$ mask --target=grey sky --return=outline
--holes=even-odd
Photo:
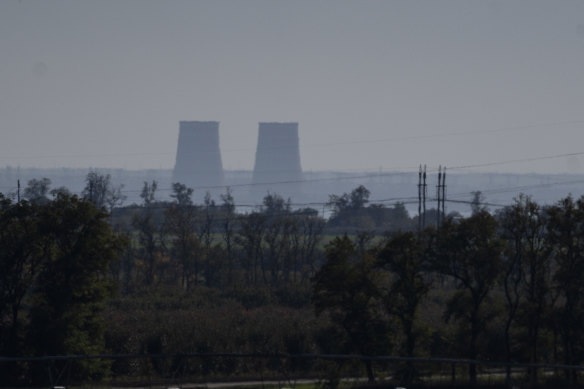
[[[299,121],[302,164],[305,170],[371,170],[412,169],[421,163],[452,166],[483,165],[472,170],[584,173],[584,155],[566,155],[584,152],[584,1],[380,1],[298,0],[181,1],[131,0],[111,1],[60,1],[2,0],[0,7],[0,166],[74,167],[173,168],[180,120],[219,120],[223,166],[228,169],[252,169],[259,121]],[[529,158],[536,160],[492,165],[487,164]]]

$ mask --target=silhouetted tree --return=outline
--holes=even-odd
[[[468,358],[476,359],[479,352],[477,348],[479,337],[485,330],[487,324],[493,313],[488,304],[490,293],[496,285],[501,269],[503,242],[497,235],[497,220],[486,211],[481,211],[468,218],[458,222],[448,219],[437,232],[432,263],[434,270],[443,275],[453,277],[457,291],[449,300],[445,318],[453,317],[458,320],[464,329],[461,341],[468,346]],[[476,384],[477,374],[475,364],[469,364],[469,376],[472,384]]]
[[[511,362],[512,348],[511,329],[514,322],[518,321],[519,325],[527,330],[527,345],[530,363],[537,363],[540,340],[540,334],[546,314],[550,307],[552,298],[551,293],[551,250],[545,239],[547,225],[545,213],[529,196],[520,195],[513,205],[505,208],[498,214],[502,230],[500,235],[506,240],[507,245],[503,259],[502,282],[504,288],[506,305],[505,337],[506,359]],[[537,375],[535,369],[530,369],[530,377],[532,384],[536,385]],[[510,381],[511,368],[507,368],[507,380]]]
[[[82,193],[83,197],[92,202],[98,208],[107,207],[110,214],[114,208],[121,205],[127,197],[122,193],[123,185],[114,188],[111,182],[111,176],[108,174],[101,174],[95,171],[87,173],[86,180],[86,185]]]
[[[141,197],[143,201],[145,206],[149,206],[155,202],[155,196],[158,186],[157,180],[153,180],[150,184],[146,181],[144,181],[144,183],[140,196]]]
[[[369,202],[370,191],[362,185],[354,189],[349,193],[345,193],[340,196],[334,195],[330,195],[329,198],[328,206],[332,207],[333,211],[333,218],[338,217],[344,212],[348,210],[357,210],[362,208]]]
[[[330,316],[332,323],[338,324],[343,330],[344,338],[337,343],[340,348],[337,352],[357,353],[363,355],[375,355],[382,352],[387,352],[387,342],[384,341],[387,327],[380,314],[377,304],[376,274],[374,267],[374,257],[370,252],[360,254],[358,249],[348,236],[334,238],[326,247],[326,261],[314,277],[313,285],[313,301],[317,315],[326,313]],[[364,360],[369,380],[373,382],[375,378],[371,361]]]
[[[70,191],[67,187],[63,186],[59,186],[61,187],[55,188],[50,190],[50,194],[54,197],[56,197],[59,195],[63,195],[70,196],[72,195]]]
[[[30,291],[35,282],[39,270],[43,248],[43,240],[38,231],[38,218],[39,206],[25,201],[15,204],[0,194],[0,351],[1,355],[17,356],[22,354],[22,312],[24,298]],[[17,372],[6,371],[1,375],[8,377],[14,372],[14,376],[19,376]],[[2,370],[8,366],[0,366]]]
[[[43,178],[39,180],[34,179],[29,180],[25,189],[23,197],[31,201],[36,202],[44,202],[48,201],[47,194],[48,196],[51,184],[51,180],[47,178]]]
[[[164,271],[163,258],[166,253],[164,241],[166,233],[164,220],[162,220],[161,214],[155,206],[155,194],[158,182],[154,181],[150,184],[145,182],[141,193],[141,197],[144,201],[143,205],[138,211],[133,214],[132,225],[137,232],[138,245],[135,250],[137,257],[137,265],[139,271],[142,275],[144,284],[151,287],[156,281],[162,281]]]
[[[290,198],[286,202],[283,197],[277,194],[273,193],[268,193],[263,199],[262,204],[261,211],[265,214],[272,217],[275,216],[280,216],[288,213],[291,211]]]
[[[428,267],[426,255],[426,249],[422,240],[413,233],[408,232],[395,235],[386,242],[378,256],[377,266],[387,272],[386,279],[382,283],[380,287],[383,302],[387,311],[390,315],[398,318],[405,336],[404,355],[412,358],[415,352],[416,344],[419,334],[419,328],[417,324],[417,315],[420,304],[429,291],[431,282],[424,274]],[[403,380],[405,384],[410,384],[415,376],[414,366],[410,361],[404,372]]]
[[[217,266],[218,259],[211,256],[212,247],[214,239],[213,235],[215,220],[217,212],[217,207],[209,192],[206,192],[204,199],[204,203],[202,207],[200,218],[201,220],[199,224],[199,240],[202,244],[202,253],[205,270],[205,279],[207,286],[211,286],[212,284],[216,283],[215,279],[217,278],[214,270]]]
[[[354,189],[350,194],[350,198],[349,207],[352,209],[359,209],[364,207],[369,201],[370,191],[362,185]]]
[[[193,205],[192,196],[194,191],[192,188],[188,188],[185,184],[179,183],[172,183],[172,192],[171,196],[176,202],[180,206],[188,206]]]
[[[104,352],[104,324],[99,313],[104,308],[103,301],[113,293],[113,284],[107,276],[110,262],[116,261],[120,252],[126,244],[124,238],[114,233],[108,222],[108,215],[90,202],[71,196],[61,195],[41,208],[37,218],[39,232],[44,238],[41,256],[42,260],[34,286],[31,290],[30,311],[29,347],[33,350],[35,355],[75,355],[98,354]],[[107,375],[109,362],[96,360],[73,361],[72,374],[79,379],[100,379]],[[43,370],[42,377],[46,376]]]
[[[180,273],[182,287],[186,290],[190,289],[191,284],[197,285],[199,276],[201,257],[201,248],[200,241],[197,234],[197,209],[192,203],[190,196],[193,190],[179,183],[173,185],[174,192],[172,196],[177,200],[165,210],[165,227],[169,233],[173,235],[171,252]]]
[[[231,189],[228,187],[225,193],[221,195],[222,204],[220,205],[222,218],[222,234],[225,247],[228,271],[227,278],[227,283],[231,288],[233,285],[234,260],[233,257],[234,229],[236,220],[235,209],[235,204]]]
[[[555,324],[559,329],[563,342],[564,365],[578,365],[584,358],[584,335],[581,328],[584,318],[584,196],[576,201],[570,196],[547,209],[549,219],[546,238],[553,250],[556,270],[554,275],[555,287],[559,294],[559,304],[554,315],[557,319]],[[566,374],[572,383],[576,382],[577,376],[574,371],[567,370]]]
[[[294,282],[296,282],[296,276],[300,271],[303,281],[307,280],[314,275],[320,250],[318,248],[325,222],[314,209],[302,209],[294,212],[294,222],[291,232],[291,237],[293,248],[293,262],[292,266]]]
[[[247,215],[242,215],[239,220],[240,230],[236,238],[236,242],[241,248],[241,262],[245,272],[248,285],[250,284],[257,285],[259,280],[258,277],[258,270],[261,270],[261,278],[264,284],[267,284],[267,270],[264,261],[264,249],[262,245],[267,225],[267,218],[265,214],[258,212],[253,212]]]
[[[471,191],[472,197],[472,199],[470,204],[472,215],[477,214],[484,211],[488,211],[488,209],[484,204],[485,198],[482,192],[480,191],[473,191],[472,193]]]

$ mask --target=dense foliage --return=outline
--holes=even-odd
[[[96,207],[91,202],[72,196],[59,194],[51,201],[13,203],[0,195],[0,332],[0,350],[4,356],[90,354],[105,352],[105,324],[99,314],[114,290],[115,282],[109,275],[109,266],[116,261],[125,240],[113,232],[109,223],[109,215]],[[108,366],[101,360],[79,362],[75,367],[75,375],[79,378],[99,379],[108,376]],[[9,370],[3,372],[3,377],[25,376],[34,381],[46,372]]]
[[[236,212],[236,203],[228,190],[217,204],[207,195],[201,205],[192,201],[193,191],[175,183],[172,202],[156,201],[156,183],[145,183],[142,193],[143,204],[119,207],[120,193],[108,187],[108,179],[91,176],[85,198],[70,195],[63,188],[50,193],[47,181],[33,181],[25,201],[15,202],[0,196],[0,356],[21,356],[114,353],[123,354],[230,353],[332,353],[462,358],[516,362],[542,362],[575,365],[584,362],[584,334],[581,329],[584,313],[584,199],[567,198],[550,207],[541,207],[525,195],[492,215],[477,202],[470,217],[447,217],[442,225],[415,232],[410,227],[416,224],[399,203],[392,208],[367,205],[368,192],[363,186],[341,196],[330,196],[334,215],[326,221],[313,209],[295,209],[277,194],[268,194],[260,208],[245,214]],[[121,359],[110,364],[98,359],[78,363],[73,379],[85,380],[124,375],[148,374],[163,376],[174,367],[156,359],[133,363]],[[231,360],[210,360],[189,366],[190,375],[253,375],[257,365]],[[42,374],[24,363],[1,374],[14,384],[41,380]],[[310,372],[317,362],[309,361],[272,362],[272,367]],[[420,374],[412,363],[404,363],[397,374],[404,383],[411,383]],[[370,380],[376,379],[375,365],[368,361],[363,366]],[[468,378],[477,381],[477,366],[469,364]],[[540,378],[533,368],[528,378],[533,384]],[[578,376],[567,371],[563,378],[573,382]],[[384,225],[386,234],[375,233]]]

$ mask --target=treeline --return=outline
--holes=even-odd
[[[181,184],[174,184],[173,202],[167,203],[151,201],[153,184],[144,187],[145,201],[143,205],[118,209],[114,214],[114,223],[133,237],[133,244],[122,264],[123,286],[128,289],[157,285],[180,285],[185,291],[200,285],[222,289],[256,286],[274,286],[293,283],[308,283],[316,267],[319,253],[317,248],[324,226],[324,220],[312,209],[293,210],[280,196],[269,194],[264,199],[263,205],[259,210],[243,215],[235,213],[235,202],[229,191],[222,197],[222,203],[218,205],[207,196],[203,205],[194,205],[191,199],[192,191]]]
[[[328,313],[333,327],[340,326],[343,331],[345,348],[335,350],[370,355],[388,353],[406,356],[457,357],[479,360],[580,365],[584,360],[584,332],[582,328],[584,317],[584,197],[578,200],[568,197],[552,206],[542,207],[522,194],[515,203],[494,214],[475,206],[472,216],[462,219],[449,218],[438,228],[430,228],[420,233],[395,233],[380,244],[365,250],[347,236],[335,238],[326,248],[326,260],[314,278],[312,299],[317,313]],[[403,371],[405,381],[410,382],[417,374],[411,363]],[[578,380],[577,371],[566,370],[564,379],[572,384]],[[470,363],[468,374],[471,383],[477,383],[476,365]],[[537,369],[530,369],[528,380],[534,386],[538,381]],[[441,326],[431,319],[436,310],[447,326]],[[369,377],[373,378],[372,366],[367,366]],[[507,379],[511,380],[511,370],[507,368]]]
[[[584,316],[584,199],[566,198],[552,206],[541,207],[525,195],[496,213],[489,213],[476,200],[471,217],[448,216],[440,227],[432,226],[420,232],[411,230],[416,224],[400,204],[387,208],[367,204],[369,193],[363,186],[340,196],[331,196],[332,217],[325,221],[315,209],[293,209],[290,202],[275,194],[267,194],[260,208],[245,214],[237,213],[235,200],[228,190],[217,204],[207,195],[202,204],[193,204],[193,191],[179,183],[173,185],[172,201],[162,202],[156,200],[157,182],[143,184],[142,204],[122,207],[122,191],[112,188],[107,176],[89,175],[83,197],[72,196],[63,188],[50,192],[50,182],[41,180],[30,183],[23,201],[17,202],[1,197],[0,214],[0,355],[17,356],[112,353],[185,353],[200,352],[321,353],[463,358],[517,362],[540,362],[577,365],[584,361],[584,334],[581,329]],[[155,359],[134,363],[122,360],[111,363],[94,360],[79,363],[74,379],[82,380],[142,374],[164,375],[170,367]],[[219,360],[190,366],[190,374],[242,375],[253,374],[255,367],[236,361]],[[30,383],[47,375],[24,364],[1,373],[11,382]],[[404,364],[396,375],[408,384],[419,376],[415,365]],[[316,368],[313,360],[289,366],[275,364],[272,368],[307,370]],[[377,376],[374,364],[363,364],[370,380]],[[477,381],[477,367],[471,364],[467,375],[472,382]],[[532,368],[527,379],[537,383],[537,371]],[[566,372],[563,378],[574,383],[578,375]],[[382,226],[390,232],[377,233]]]
[[[271,327],[273,323],[264,319],[269,315],[281,329],[288,328],[281,322],[287,316],[310,321],[314,316],[310,308],[311,280],[323,260],[322,239],[326,221],[313,209],[292,209],[290,202],[275,194],[267,194],[260,208],[246,214],[237,213],[234,199],[228,189],[217,205],[207,194],[202,205],[193,204],[193,190],[179,183],[173,184],[172,201],[156,200],[157,182],[145,183],[141,195],[143,204],[125,206],[122,188],[113,188],[109,176],[92,172],[87,176],[85,188],[80,196],[72,195],[65,187],[53,188],[49,179],[30,180],[21,197],[0,195],[0,356],[30,356],[138,352],[170,352],[200,350],[271,350],[279,348],[282,340],[268,341],[268,336],[291,336]],[[193,314],[200,319],[193,323],[200,330],[203,323],[211,323],[209,331],[223,327],[227,322],[238,331],[247,331],[248,339],[213,344],[208,331],[196,331],[202,338],[190,335],[189,341],[167,342],[169,337],[180,336],[180,331],[168,327],[175,317],[188,317]],[[100,361],[76,362],[72,379],[103,379],[127,370],[116,364]],[[46,378],[44,367],[36,371],[26,364],[12,365],[0,364],[6,382],[37,383]],[[224,324],[206,318],[218,309]],[[289,343],[299,347],[299,335]],[[236,312],[247,312],[242,318]]]

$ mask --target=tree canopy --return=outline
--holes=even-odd
[[[99,313],[104,307],[104,302],[114,291],[112,281],[108,276],[109,265],[118,259],[118,255],[126,243],[124,239],[113,232],[108,221],[109,215],[89,201],[73,196],[60,194],[52,201],[42,203],[12,202],[1,197],[0,220],[0,247],[1,285],[0,317],[4,317],[9,310],[12,319],[6,327],[2,321],[1,333],[8,334],[6,343],[0,343],[2,353],[15,356],[28,354],[40,355],[96,354],[104,351],[104,328]],[[75,372],[81,377],[97,379],[107,375],[106,363],[97,361],[78,362]],[[33,380],[41,372],[26,373]],[[23,301],[28,307],[25,311]]]

